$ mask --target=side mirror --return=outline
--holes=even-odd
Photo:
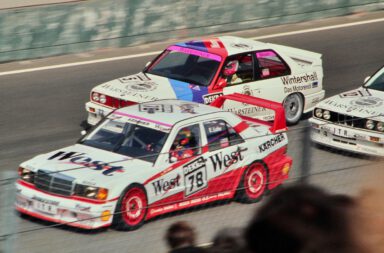
[[[217,84],[216,85],[217,87],[222,88],[226,86],[227,84],[227,83],[226,79],[220,77],[218,80]]]
[[[366,83],[371,77],[372,76],[368,76],[364,79],[364,83]]]
[[[81,136],[85,136],[87,133],[87,131],[85,130],[83,130],[80,132]]]

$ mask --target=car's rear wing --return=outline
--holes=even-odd
[[[281,132],[287,130],[285,116],[285,112],[283,107],[280,103],[251,96],[238,93],[223,95],[215,99],[210,105],[219,108],[221,108],[225,101],[226,100],[230,100],[257,106],[272,110],[275,112],[275,117],[273,122],[266,121],[262,120],[241,115],[238,115],[245,120],[256,123],[270,126],[269,130],[273,133]]]

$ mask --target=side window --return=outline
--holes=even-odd
[[[287,75],[291,72],[289,68],[283,61],[274,51],[270,50],[265,50],[267,51],[256,52],[256,56],[258,65],[258,69],[259,79],[263,79]]]
[[[201,154],[201,137],[199,125],[195,124],[181,129],[176,136],[174,140],[169,153],[170,155],[170,161],[173,162],[179,161],[193,156]]]
[[[237,55],[233,57],[229,57],[224,65],[224,67],[222,71],[222,77],[225,78],[228,86],[233,85],[239,84],[251,81],[253,80],[253,67],[252,54],[250,53],[249,53],[241,55]]]
[[[212,120],[214,121],[205,122],[204,125],[205,131],[207,136],[209,151],[212,151],[238,144],[243,142],[243,140],[239,134],[227,123],[223,120]]]

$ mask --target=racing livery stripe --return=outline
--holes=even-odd
[[[208,152],[208,146],[204,146],[203,148],[202,146],[202,151],[201,155],[197,156],[190,157],[177,162],[164,170],[158,173],[146,180],[143,184],[145,185],[154,180],[166,174],[175,169],[192,160],[199,157],[200,156],[205,153]]]
[[[187,54],[195,55],[201,57],[210,59],[216,61],[221,62],[221,56],[204,51],[200,50],[192,49],[187,47],[183,47],[175,45],[173,46],[168,47],[169,50],[181,52]]]
[[[241,122],[235,126],[234,125],[234,129],[237,133],[241,133],[242,132],[250,126],[244,121],[243,121]]]
[[[38,192],[44,193],[44,194],[56,197],[78,201],[83,202],[95,204],[105,204],[105,203],[117,201],[120,198],[118,197],[108,200],[97,200],[85,198],[83,198],[79,196],[71,196],[69,197],[55,194],[46,192],[36,188],[34,185],[28,183],[21,180],[17,180],[17,183],[25,187],[29,188]]]
[[[173,90],[176,95],[176,98],[180,100],[191,101],[199,103],[204,103],[203,96],[207,94],[208,92],[208,87],[192,84],[172,79],[168,79]]]
[[[176,95],[176,98],[180,100],[193,101],[193,97],[192,90],[188,87],[190,86],[188,83],[172,79],[168,79],[170,83],[172,88],[174,91]]]
[[[144,184],[145,185],[154,180],[166,174],[182,165],[195,158],[197,157],[191,157],[189,158],[184,159],[181,161],[177,162],[164,170],[156,174],[145,181]]]
[[[122,112],[117,111],[112,114],[114,114],[122,116],[124,116],[137,119],[140,120],[146,121],[149,122],[156,124],[165,126],[170,127],[172,127],[172,125],[157,121],[148,119],[143,117],[133,115]]]

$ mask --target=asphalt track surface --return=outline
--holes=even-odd
[[[90,89],[97,84],[119,77],[140,71],[145,64],[152,56],[134,58],[14,74],[1,75],[1,72],[81,61],[156,51],[164,48],[169,42],[115,50],[101,50],[97,52],[0,65],[0,113],[2,117],[0,123],[0,180],[16,176],[16,170],[19,163],[40,153],[47,152],[73,143],[78,139],[81,128],[79,124],[86,116],[84,104],[88,99]],[[245,205],[234,202],[170,215],[149,222],[137,231],[129,232],[121,232],[110,229],[91,232],[87,232],[66,227],[55,227],[54,224],[17,216],[12,207],[12,184],[0,183],[0,235],[17,233],[0,242],[5,243],[11,252],[166,252],[166,246],[163,240],[164,232],[170,223],[179,220],[187,220],[195,225],[199,234],[199,243],[208,243],[219,228],[245,225],[259,204]],[[364,78],[384,64],[384,21],[374,23],[281,36],[271,36],[263,41],[282,44],[322,53],[325,73],[324,84],[327,97],[359,86]],[[356,194],[365,185],[370,183],[366,174],[372,174],[382,164],[381,160],[315,147],[310,148],[311,159],[304,157],[303,142],[304,130],[308,121],[304,120],[298,125],[290,128],[288,135],[290,141],[288,153],[295,159],[290,182],[296,181],[299,177],[303,158],[310,163],[311,173],[310,181],[334,192]],[[308,28],[347,23],[383,17],[383,12],[369,14],[361,14],[347,17],[241,32],[243,37],[253,37],[290,31],[299,31]]]

